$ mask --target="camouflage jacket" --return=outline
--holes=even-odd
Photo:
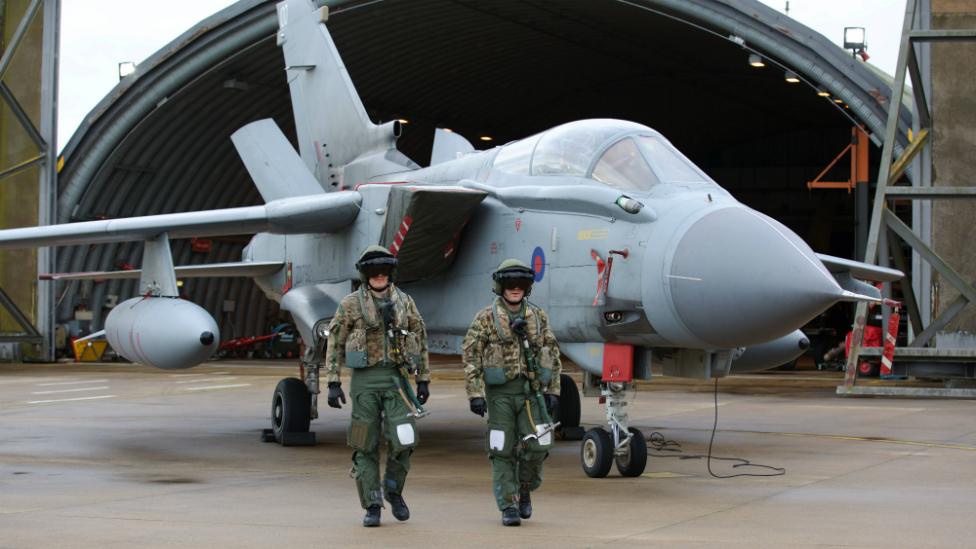
[[[537,375],[529,371],[526,355],[519,339],[510,328],[508,310],[499,297],[493,304],[479,311],[472,322],[463,342],[463,358],[467,393],[469,399],[485,396],[485,385],[502,383],[522,375],[534,381],[539,380],[541,391],[558,396],[560,389],[561,362],[559,349],[555,337],[550,328],[547,314],[540,308],[527,302],[523,303],[522,316],[526,319],[529,344],[540,370]]]
[[[399,363],[395,351],[397,347],[387,336],[379,306],[382,300],[374,297],[365,286],[343,298],[330,324],[326,350],[324,378],[326,382],[339,382],[341,367],[364,368],[386,364]],[[388,290],[395,307],[395,333],[403,358],[415,371],[417,381],[429,381],[430,377],[425,326],[413,299],[392,285]]]

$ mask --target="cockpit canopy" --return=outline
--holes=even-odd
[[[657,132],[645,126],[631,122],[611,119],[593,119],[564,124],[528,138],[505,145],[495,157],[493,167],[507,173],[544,176],[563,175],[591,178],[618,189],[630,191],[646,191],[661,182],[676,183],[698,183],[712,181]]]

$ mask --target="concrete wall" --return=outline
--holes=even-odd
[[[976,184],[976,65],[976,42],[935,43],[932,48],[932,104],[934,132],[933,153],[934,168],[933,184],[937,186],[971,186]],[[976,281],[976,200],[943,200],[933,202],[932,215],[932,238],[935,251],[959,272],[969,282]],[[976,0],[932,0],[932,29],[976,29]],[[933,270],[934,317],[947,307],[960,293]],[[976,333],[976,305],[970,304],[945,330],[950,331],[963,330]]]
[[[43,14],[39,11],[19,47],[3,79],[34,124],[39,128],[40,116],[41,63]],[[38,216],[38,169],[34,167],[0,180],[0,226],[9,228],[36,225]],[[9,250],[0,252],[0,285],[33,322],[36,314],[35,308],[37,277],[36,252],[32,249],[24,250]],[[39,152],[4,101],[0,107],[0,171],[37,156]],[[1,34],[5,50],[30,2],[26,0],[6,0],[0,7],[4,10]],[[4,310],[0,309],[0,331],[20,332],[19,326]]]

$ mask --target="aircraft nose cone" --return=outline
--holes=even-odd
[[[681,321],[697,338],[717,348],[733,348],[772,340],[791,333],[838,300],[842,290],[806,243],[783,225],[768,217],[744,207],[716,210],[692,224],[679,241],[666,274],[674,306]]]

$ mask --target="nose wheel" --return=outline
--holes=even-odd
[[[609,473],[613,460],[613,444],[607,431],[602,428],[594,428],[585,433],[581,447],[581,462],[585,473],[591,478],[603,478]]]
[[[645,469],[647,460],[647,451],[646,442],[641,431],[634,428],[629,428],[629,437],[615,454],[615,461],[618,472],[625,477],[636,477],[642,475]]]
[[[581,447],[581,464],[584,471],[590,478],[606,477],[615,461],[620,476],[635,477],[642,475],[646,467],[647,457],[646,442],[642,433],[637,429],[628,426],[628,416],[624,409],[626,405],[625,391],[627,387],[624,383],[609,383],[602,386],[602,393],[606,400],[607,412],[607,419],[610,429],[598,428],[591,429],[585,433]]]

